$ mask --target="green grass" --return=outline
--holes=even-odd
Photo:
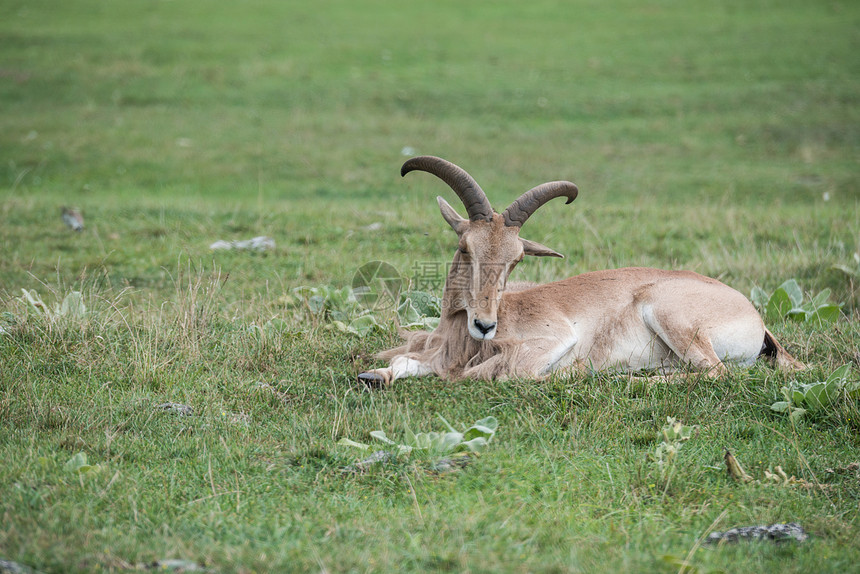
[[[453,160],[474,175],[498,209],[538,182],[569,178],[582,190],[574,205],[549,204],[531,219],[522,234],[566,254],[566,260],[531,260],[516,268],[516,279],[547,281],[594,269],[630,265],[692,269],[718,278],[747,294],[755,284],[770,291],[792,276],[811,294],[829,287],[846,312],[834,327],[769,324],[790,351],[813,367],[795,377],[804,382],[820,380],[842,363],[860,363],[856,285],[831,266],[851,263],[860,246],[860,60],[856,55],[860,9],[851,2],[438,2],[425,5],[382,2],[60,2],[7,0],[0,5],[0,321],[0,556],[48,572],[117,571],[163,558],[188,558],[219,572],[298,571],[677,572],[683,559],[697,572],[849,572],[860,560],[860,485],[852,475],[826,472],[858,460],[860,408],[850,401],[796,425],[768,408],[791,376],[760,365],[719,380],[637,383],[624,377],[579,375],[545,381],[447,383],[434,378],[401,381],[388,391],[368,392],[355,384],[355,374],[375,363],[373,353],[397,343],[393,328],[364,339],[330,331],[289,302],[292,288],[302,285],[347,285],[361,263],[383,259],[409,275],[417,262],[448,262],[455,244],[433,198],[453,195],[429,175],[398,176],[404,147]],[[360,475],[341,472],[361,455],[335,444],[342,436],[367,442],[369,431],[440,430],[437,413],[462,424],[493,414],[501,425],[487,452],[459,473],[439,476],[427,471],[428,456],[406,457]],[[799,521],[813,536],[805,545],[695,547],[708,528]],[[700,426],[667,482],[646,458],[667,415]],[[759,479],[769,467],[828,485],[826,490],[736,484],[720,469],[726,447]],[[41,319],[19,300],[21,289],[36,289],[50,307],[74,289],[84,293],[84,319]],[[265,235],[278,243],[266,254],[209,251],[210,242]],[[81,208],[88,228],[75,235],[59,219],[63,204]],[[101,472],[73,475],[63,465],[81,451]],[[181,418],[154,408],[168,400],[192,405],[196,416]]]

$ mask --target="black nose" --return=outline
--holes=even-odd
[[[474,322],[475,327],[483,334],[485,335],[491,331],[496,327],[496,322],[490,323],[486,323],[476,318]]]

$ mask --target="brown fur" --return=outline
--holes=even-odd
[[[401,346],[381,352],[375,356],[380,359],[390,360],[398,356],[406,356],[429,366],[435,374],[445,379],[454,380],[465,378],[490,379],[498,378],[510,362],[502,359],[511,355],[511,351],[515,349],[515,345],[501,341],[477,341],[468,334],[465,323],[465,312],[461,311],[443,319],[434,331],[406,331],[401,333],[406,342]]]
[[[434,332],[404,332],[405,344],[378,354],[378,358],[392,361],[389,367],[362,373],[359,377],[370,384],[389,384],[396,378],[432,373],[449,380],[513,377],[540,378],[559,370],[584,369],[655,370],[666,374],[687,366],[717,376],[727,371],[723,359],[749,365],[760,353],[772,358],[779,368],[800,368],[804,365],[789,355],[769,332],[751,303],[740,293],[718,281],[689,271],[670,271],[647,268],[629,268],[590,272],[546,285],[507,283],[508,276],[525,255],[562,257],[546,246],[519,237],[522,206],[537,209],[535,189],[567,190],[570,202],[575,196],[575,186],[565,181],[536,187],[512,204],[514,217],[497,214],[464,220],[443,198],[437,198],[443,218],[458,235],[458,248],[451,263],[442,298],[442,317]],[[458,195],[485,200],[485,196],[467,174],[468,190],[459,189]],[[455,179],[443,173],[454,190]]]

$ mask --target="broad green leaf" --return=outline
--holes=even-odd
[[[430,293],[419,291],[411,291],[405,294],[413,307],[421,317],[438,317],[441,312],[441,299]]]
[[[437,448],[442,437],[444,433],[432,431],[427,433],[426,434],[430,444],[430,448]]]
[[[796,322],[803,322],[807,320],[807,318],[811,311],[808,311],[802,308],[793,308],[786,313],[785,317],[792,320]]]
[[[794,389],[791,395],[791,400],[790,402],[794,405],[799,405],[805,403],[805,392],[800,390]]]
[[[413,325],[420,322],[422,318],[421,315],[412,303],[412,299],[406,298],[401,304],[398,309],[398,315],[402,324],[405,326]]]
[[[431,294],[419,291],[414,291],[409,293],[403,299],[398,308],[398,316],[400,320],[401,327],[406,328],[419,327],[425,329],[435,329],[438,325],[441,306],[440,300]]]
[[[786,401],[780,401],[773,403],[770,407],[770,409],[777,412],[788,412],[791,407],[790,403]]]
[[[351,313],[340,309],[334,309],[330,307],[327,307],[328,319],[334,321],[332,320],[336,320],[344,323],[350,321]]]
[[[376,430],[369,433],[371,437],[384,443],[395,447],[397,443],[387,437],[385,432],[381,430]]]
[[[439,325],[441,319],[438,317],[423,317],[419,323],[414,325],[408,325],[408,327],[418,326],[426,330],[435,330]]]
[[[84,317],[86,313],[86,307],[83,301],[81,292],[77,291],[72,291],[65,296],[60,309],[60,315],[74,319],[80,319]]]
[[[463,442],[464,434],[457,432],[449,432],[441,435],[438,440],[436,450],[445,453],[452,451],[460,444]]]
[[[370,445],[354,441],[345,437],[339,440],[337,444],[347,446],[358,448],[364,450],[370,450]]]
[[[99,473],[103,468],[99,465],[92,465],[88,464],[87,455],[83,452],[79,452],[72,457],[65,463],[64,468],[66,471],[80,474],[93,473]]]
[[[430,436],[430,433],[416,433],[414,437],[412,444],[416,449],[424,450],[432,448],[432,443],[433,437]]]
[[[81,451],[72,456],[64,465],[64,470],[71,472],[78,472],[79,469],[85,466],[88,466],[88,462],[86,453]]]
[[[344,289],[331,289],[327,295],[327,305],[330,309],[337,310],[343,310],[347,308],[351,293],[351,289],[348,288]]]
[[[825,383],[817,383],[810,386],[808,390],[805,393],[805,403],[808,409],[813,410],[817,410],[830,404],[830,397]]]
[[[40,314],[44,314],[47,310],[47,308],[42,300],[40,296],[35,290],[31,290],[21,289],[23,294],[22,299],[26,300],[36,312]]]
[[[315,288],[310,287],[306,286],[299,286],[292,289],[292,293],[302,299],[306,299],[315,293]]]
[[[845,384],[844,380],[837,380],[823,383],[825,389],[819,397],[823,407],[833,404],[838,399]]]
[[[775,291],[771,296],[766,307],[766,316],[771,320],[778,320],[783,319],[788,312],[794,307],[788,294],[784,289],[780,288]]]
[[[326,326],[326,329],[331,330],[336,330],[340,332],[348,332],[348,326],[344,322],[337,320],[333,320],[330,324]]]
[[[476,437],[474,438],[463,442],[459,445],[458,450],[464,451],[475,452],[482,452],[488,446],[488,442],[485,438],[481,437]]]
[[[829,288],[826,288],[814,296],[811,302],[813,306],[813,308],[817,308],[826,304],[827,304],[831,291]]]
[[[466,430],[464,434],[464,440],[470,440],[476,437],[483,437],[487,439],[491,438],[495,432],[489,428],[479,425],[474,425]]]
[[[803,294],[799,285],[795,279],[789,279],[777,288],[779,289],[783,289],[789,297],[793,307],[797,307],[801,306],[803,299]]]
[[[397,446],[399,453],[408,453],[414,450],[412,446],[398,444],[392,440],[387,437],[384,431],[380,430],[376,430],[369,433],[371,437],[390,446]]]
[[[768,302],[769,298],[768,294],[760,287],[757,286],[752,289],[750,298],[753,304],[757,307],[761,309],[765,308]]]
[[[667,417],[667,425],[662,428],[661,432],[663,441],[667,443],[682,442],[688,440],[692,435],[694,427],[685,425],[681,422],[671,417]]]
[[[319,314],[323,312],[325,308],[325,298],[319,295],[313,295],[307,299],[307,304],[310,311],[315,315]]]
[[[830,382],[835,381],[846,380],[850,377],[851,373],[851,364],[844,364],[835,370],[826,378],[825,382]]]
[[[796,421],[798,420],[807,412],[806,409],[800,408],[793,408],[789,416],[791,420]]]
[[[453,427],[442,415],[437,413],[437,417],[440,419],[447,429],[451,432],[458,432]]]
[[[345,329],[349,332],[363,337],[381,328],[373,315],[364,315],[352,320]]]
[[[815,322],[822,326],[830,325],[839,319],[841,305],[830,305],[824,305],[817,308],[815,312],[808,317],[806,321]]]
[[[405,444],[413,446],[417,446],[416,436],[411,430],[408,426],[405,426],[404,432],[405,436]]]
[[[497,418],[490,416],[479,420],[475,422],[473,426],[478,427],[484,427],[491,430],[494,434],[497,429],[499,424]]]

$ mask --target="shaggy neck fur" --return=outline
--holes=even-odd
[[[405,345],[379,353],[378,357],[382,359],[391,359],[396,356],[405,355],[427,365],[438,375],[449,380],[465,378],[495,378],[504,373],[506,361],[501,359],[515,350],[514,346],[498,340],[478,341],[469,334],[467,326],[467,313],[462,307],[458,307],[458,296],[454,286],[458,284],[456,271],[462,260],[459,252],[456,252],[447,277],[442,299],[442,311],[439,325],[433,332],[413,331],[400,333],[406,340]]]

